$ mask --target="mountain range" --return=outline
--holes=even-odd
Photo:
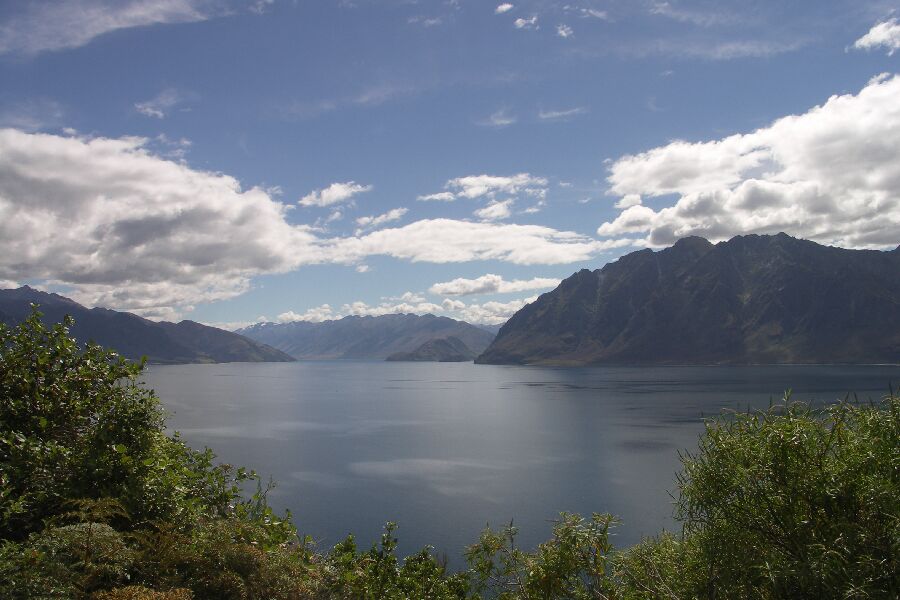
[[[468,323],[434,315],[388,314],[379,316],[349,316],[336,320],[330,320],[317,323],[305,321],[282,323],[261,323],[236,331],[241,335],[276,348],[299,360],[354,359],[384,359],[398,353],[414,352],[427,342],[434,339],[455,337],[476,356],[485,350],[493,339],[494,334]]]
[[[561,282],[555,290],[544,294],[510,318],[487,350],[476,359],[477,363],[572,365],[613,364],[776,364],[807,363],[900,363],[900,247],[892,251],[841,249],[783,235],[746,235],[716,244],[699,237],[688,237],[661,251],[641,250],[624,256],[596,271],[582,270]]]
[[[465,343],[453,336],[443,338],[437,338],[427,341],[411,352],[398,352],[387,357],[386,361],[405,362],[471,362],[477,355]]]
[[[0,291],[0,321],[12,325],[22,321],[31,313],[31,303],[38,304],[46,324],[61,322],[65,315],[71,315],[76,320],[69,333],[80,342],[92,341],[115,350],[127,359],[138,360],[144,355],[151,363],[278,362],[293,361],[291,357],[280,351],[231,332],[186,320],[176,323],[151,321],[130,313],[100,308],[89,309],[66,297],[25,287]]]

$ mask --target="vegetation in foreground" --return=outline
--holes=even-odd
[[[844,403],[822,409],[788,401],[761,412],[724,416],[709,422],[695,454],[685,455],[678,480],[677,515],[683,531],[663,534],[619,551],[610,546],[611,515],[561,515],[551,538],[530,552],[515,546],[516,529],[486,530],[466,552],[468,569],[451,574],[428,548],[402,560],[395,555],[394,526],[388,523],[380,545],[360,550],[351,537],[324,553],[298,537],[289,515],[278,516],[266,505],[264,489],[247,500],[239,492],[256,474],[214,462],[213,453],[193,451],[178,438],[166,435],[159,399],[137,382],[141,368],[96,345],[80,348],[67,332],[72,321],[46,328],[36,313],[14,330],[0,325],[0,596],[7,598],[94,598],[100,600],[338,598],[678,599],[697,598],[898,598],[900,592],[900,398],[892,394],[875,404]]]

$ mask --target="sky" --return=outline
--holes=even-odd
[[[509,3],[478,0],[36,0],[0,3],[0,289],[26,284],[66,295],[84,304],[130,311],[154,319],[188,319],[233,328],[259,321],[326,320],[351,314],[432,313],[484,324],[500,324],[516,310],[580,268],[596,269],[630,251],[667,247],[683,236],[699,235],[716,242],[745,234],[785,233],[845,248],[894,249],[900,238],[900,1],[850,0],[795,2],[752,0],[523,0]]]

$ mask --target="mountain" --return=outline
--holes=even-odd
[[[798,363],[900,363],[900,247],[890,252],[829,247],[785,235],[746,235],[713,245],[700,237],[685,238],[663,251],[642,250],[628,254],[596,271],[581,270],[516,313],[502,328],[494,342],[475,362],[490,364],[775,364]]]
[[[411,352],[398,352],[387,357],[386,361],[433,362],[466,362],[471,361],[478,355],[457,338],[452,336],[445,338],[438,338],[429,340]]]
[[[187,320],[176,323],[151,321],[133,314],[101,308],[89,309],[61,295],[43,292],[25,286],[17,289],[0,290],[0,320],[10,325],[20,322],[30,314],[30,303],[38,304],[45,323],[59,323],[67,313],[76,319],[70,333],[80,342],[94,341],[103,346],[114,349],[127,359],[136,360],[145,355],[151,363],[275,362],[293,361],[291,357],[280,351],[233,333]]]
[[[431,339],[455,337],[477,354],[487,348],[494,336],[490,333],[467,323],[433,315],[390,314],[378,316],[353,316],[317,323],[302,321],[287,323],[263,323],[239,330],[240,334],[279,349],[298,359],[309,360],[336,359],[384,359],[399,352],[412,352]]]

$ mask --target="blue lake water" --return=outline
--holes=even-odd
[[[614,540],[622,547],[673,526],[671,492],[679,465],[678,451],[695,449],[704,418],[731,409],[766,406],[791,387],[795,398],[829,403],[854,392],[862,399],[884,397],[891,383],[900,385],[900,366],[588,368],[556,368],[489,366],[466,363],[405,363],[334,361],[322,362],[150,366],[144,377],[170,412],[169,425],[194,447],[213,447],[221,461],[250,467],[279,482],[268,498],[277,509],[290,508],[300,529],[328,547],[352,532],[365,547],[378,539],[384,522],[397,521],[401,553],[409,554],[429,543],[456,564],[464,546],[473,542],[487,522],[498,528],[512,520],[520,529],[520,545],[530,547],[546,538],[558,512],[610,512],[622,519]]]

